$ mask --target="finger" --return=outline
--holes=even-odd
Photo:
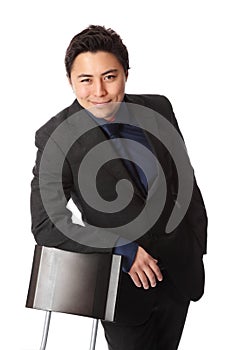
[[[154,258],[149,264],[150,268],[151,268],[155,275],[158,280],[158,281],[162,281],[163,280],[163,276],[159,267],[157,264],[157,263]]]
[[[133,272],[129,273],[130,276],[136,286],[137,287],[141,287],[142,285],[138,276],[137,273]]]
[[[155,287],[156,285],[156,276],[154,272],[150,267],[149,265],[147,268],[144,268],[144,272],[151,286],[151,287]]]
[[[144,289],[148,289],[149,287],[149,282],[147,277],[144,271],[138,271],[137,273],[140,281]]]

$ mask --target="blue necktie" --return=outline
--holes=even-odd
[[[108,137],[112,139],[116,138],[128,138],[140,142],[149,148],[149,145],[145,137],[140,129],[134,126],[116,123],[109,123],[100,126],[106,133]],[[119,139],[119,146],[117,152],[119,156],[123,158],[122,160],[130,175],[134,183],[138,188],[144,197],[146,198],[148,189],[147,179],[142,170],[135,162],[133,161],[137,159],[132,159],[132,161],[125,159],[125,155],[130,153],[126,151],[128,150],[123,149],[123,146]]]

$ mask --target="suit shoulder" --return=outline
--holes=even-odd
[[[61,111],[51,118],[36,131],[36,140],[38,139],[43,140],[46,142],[50,136],[59,125],[63,122],[71,115],[79,110],[79,106],[75,100],[72,104]]]
[[[137,101],[143,103],[147,102],[150,103],[170,103],[167,97],[163,95],[159,94],[126,94],[126,99],[130,101],[129,102]]]
[[[132,103],[143,105],[154,110],[163,115],[166,117],[168,117],[173,113],[172,106],[169,100],[166,96],[157,94],[142,94],[138,95],[134,94],[127,94],[126,97],[126,101]]]

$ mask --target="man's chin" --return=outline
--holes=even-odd
[[[93,107],[89,108],[89,111],[97,118],[103,119],[110,120],[114,117],[116,113],[119,108],[120,104],[118,103],[108,103],[104,104],[94,105]]]

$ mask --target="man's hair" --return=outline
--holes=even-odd
[[[67,75],[70,78],[73,63],[75,59],[79,54],[87,52],[91,52],[95,53],[99,51],[103,51],[114,54],[119,61],[123,67],[126,74],[129,68],[129,63],[128,52],[126,47],[123,43],[121,38],[115,31],[111,29],[107,29],[103,26],[91,25],[85,29],[81,32],[74,36],[69,45],[66,51],[65,60],[65,64]]]

